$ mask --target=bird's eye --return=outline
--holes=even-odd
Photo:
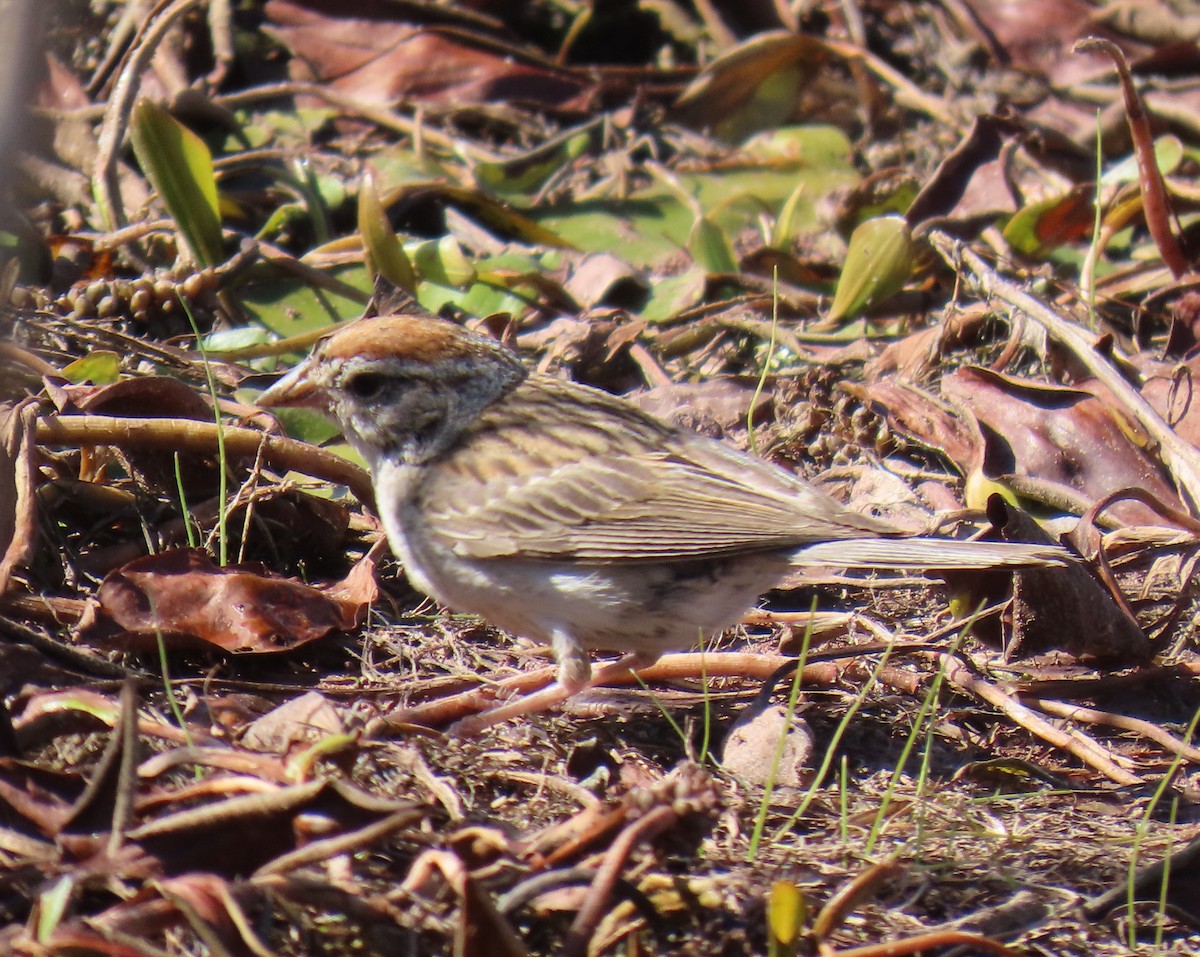
[[[363,400],[368,400],[378,397],[384,389],[385,383],[385,376],[375,373],[367,373],[363,372],[350,377],[345,383],[345,389],[356,398]]]

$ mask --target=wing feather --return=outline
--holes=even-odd
[[[486,410],[469,437],[469,451],[459,445],[427,468],[419,491],[428,528],[459,556],[480,559],[519,555],[528,558],[606,562],[706,558],[848,538],[895,534],[891,527],[871,517],[849,511],[824,494],[775,467],[732,450],[715,441],[662,423],[611,397],[588,388],[536,375],[517,389],[499,409]],[[596,416],[598,402],[611,414]]]

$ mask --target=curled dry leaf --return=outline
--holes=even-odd
[[[1143,376],[1142,395],[1155,411],[1159,413],[1183,440],[1200,447],[1200,399],[1197,395],[1196,384],[1200,375],[1200,355],[1194,354],[1178,362],[1166,362],[1148,353],[1143,353],[1131,359]],[[1099,382],[1089,381],[1086,387],[1105,398],[1109,392]]]
[[[6,591],[13,571],[28,558],[31,551],[36,523],[35,475],[32,455],[35,448],[34,435],[36,405],[30,401],[0,410],[0,595]]]
[[[109,574],[98,589],[102,615],[84,639],[111,638],[113,624],[127,633],[117,641],[139,647],[153,644],[159,634],[168,640],[168,648],[187,638],[237,654],[285,651],[324,636],[331,630],[353,630],[365,608],[360,603],[338,599],[319,589],[265,573],[257,567],[243,566],[216,567],[203,552],[180,549],[136,560]]]
[[[943,356],[957,348],[976,343],[992,313],[982,304],[951,312],[938,323],[911,333],[887,345],[878,355],[867,362],[865,370],[868,382],[877,383],[890,373],[899,373],[903,379],[913,382],[926,380],[941,367]]]
[[[842,383],[844,390],[870,404],[886,417],[889,428],[912,441],[940,453],[964,475],[969,475],[979,470],[983,463],[983,441],[978,424],[968,415],[912,384],[896,378],[887,378],[864,384]]]
[[[246,747],[260,751],[284,754],[297,747],[307,747],[323,736],[343,733],[344,729],[342,718],[333,704],[317,691],[310,691],[288,701],[252,722],[246,729],[240,741]]]

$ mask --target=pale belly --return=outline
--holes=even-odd
[[[760,553],[741,557],[665,563],[629,562],[586,564],[513,558],[466,559],[432,543],[431,536],[421,533],[418,516],[400,514],[385,503],[404,501],[399,474],[377,495],[389,540],[411,583],[454,611],[479,615],[497,628],[541,642],[555,642],[555,635],[566,635],[587,649],[645,653],[654,657],[671,650],[684,650],[736,623],[762,593],[777,585],[792,566],[785,553]]]
[[[656,655],[673,650],[684,650],[736,623],[762,592],[773,586],[788,570],[786,561],[775,571],[766,567],[760,558],[739,563],[706,561],[680,564],[621,564],[570,566],[500,559],[474,564],[469,578],[457,574],[453,580],[428,581],[432,593],[450,607],[479,614],[500,629],[548,642],[555,631],[567,632],[588,649],[644,652]]]
[[[786,575],[791,565],[786,557],[757,555],[742,558],[672,563],[616,563],[584,565],[502,558],[479,561],[433,553],[404,539],[391,542],[413,584],[453,610],[480,615],[496,628],[542,642],[551,642],[556,632],[566,632],[587,649],[660,654],[674,650],[684,650],[736,623],[758,598]]]

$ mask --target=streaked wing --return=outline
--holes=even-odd
[[[710,439],[667,426],[608,396],[568,383],[537,377],[484,414],[471,436],[469,454],[452,451],[429,467],[420,492],[429,529],[460,556],[480,559],[516,555],[532,558],[619,561],[703,558],[892,532],[883,522],[844,509],[832,499],[770,465],[742,455]],[[609,415],[596,416],[598,402]],[[529,422],[539,422],[536,435]]]

